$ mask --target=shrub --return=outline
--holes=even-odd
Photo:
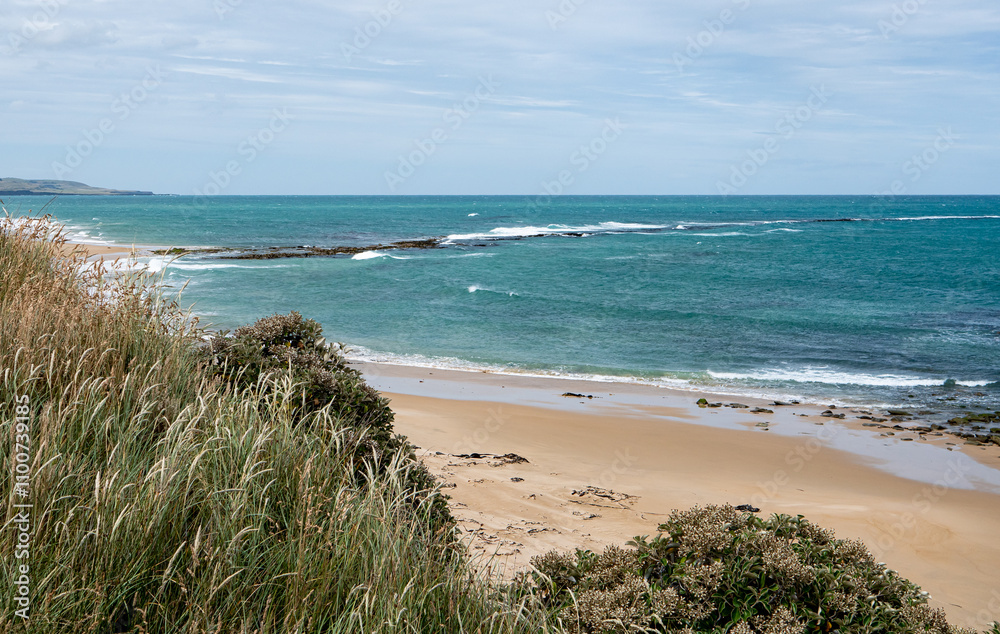
[[[61,255],[61,238],[29,223],[15,224],[0,219],[0,438],[0,470],[10,475],[16,465],[14,404],[29,396],[30,490],[15,490],[13,477],[0,478],[0,498],[8,501],[6,519],[14,518],[12,503],[31,503],[30,558],[14,559],[19,531],[0,530],[0,586],[15,589],[22,565],[30,565],[30,622],[15,615],[13,600],[0,614],[0,632],[86,633],[371,632],[508,633],[546,630],[546,617],[515,589],[500,589],[477,578],[464,551],[443,536],[434,506],[444,503],[426,493],[431,483],[413,485],[413,452],[386,449],[376,469],[370,455],[375,429],[392,421],[359,379],[337,383],[359,400],[345,400],[339,417],[331,405],[299,417],[303,390],[288,372],[230,388],[207,370],[205,352],[194,349],[201,334],[170,303],[161,301],[142,274],[106,276],[100,268],[81,269],[82,258]],[[370,407],[368,414],[353,411],[359,401]]]
[[[673,512],[656,538],[637,537],[628,550],[613,545],[599,555],[584,550],[571,554],[550,553],[534,559],[534,580],[545,604],[561,610],[571,632],[702,632],[742,634],[767,634],[815,632],[921,632],[945,634],[960,632],[948,624],[942,611],[929,609],[925,592],[876,561],[861,542],[835,539],[833,532],[816,526],[803,518],[778,515],[766,520],[724,505]]]
[[[342,428],[352,431],[358,440],[352,458],[359,480],[368,477],[367,471],[370,465],[376,474],[385,473],[398,453],[402,452],[408,458],[404,462],[407,489],[417,493],[420,501],[430,497],[433,510],[435,531],[450,528],[453,522],[444,494],[431,493],[436,487],[435,479],[416,457],[412,446],[404,437],[394,434],[393,423],[394,415],[386,398],[365,383],[359,372],[349,366],[342,353],[343,346],[327,344],[319,323],[294,312],[284,315],[274,315],[237,329],[230,338],[223,332],[210,338],[204,352],[206,373],[220,380],[237,392],[253,387],[272,393],[289,380],[295,397],[280,404],[292,420],[308,427],[314,426],[319,414],[328,415]]]

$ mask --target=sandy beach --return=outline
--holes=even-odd
[[[115,260],[136,255],[140,252],[137,248],[118,245],[100,245],[68,242],[63,244],[61,250],[63,254],[67,256],[74,254],[84,253],[88,261],[103,259],[106,260]]]
[[[878,558],[931,593],[934,607],[942,607],[956,624],[980,628],[1000,616],[1000,474],[1000,449],[968,446],[953,437],[865,428],[858,411],[842,410],[844,420],[820,416],[825,407],[813,405],[773,406],[765,401],[622,384],[585,382],[358,363],[367,380],[391,398],[398,431],[409,437],[451,497],[453,510],[475,553],[498,556],[487,564],[507,577],[529,565],[530,557],[554,549],[600,549],[607,544],[625,542],[637,535],[652,535],[671,510],[706,504],[753,504],[763,514],[799,514],[837,532],[838,537],[861,539]],[[698,408],[695,402],[701,397],[749,407]],[[569,391],[584,398],[561,396]],[[754,406],[771,412],[752,413]]]

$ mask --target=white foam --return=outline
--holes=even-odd
[[[720,233],[691,233],[686,235],[705,237],[721,237],[744,236],[748,236],[753,235],[742,232],[722,232]]]
[[[470,213],[469,215],[468,213],[468,217],[475,217],[480,215],[477,213]]]
[[[385,253],[374,251],[366,251],[355,255],[350,259],[355,260],[366,260],[378,258],[387,257],[387,254]]]
[[[167,264],[166,268],[175,269],[181,271],[200,271],[222,269],[261,269],[288,268],[288,265],[267,265],[263,266],[257,265],[236,264],[226,263],[197,263],[178,261],[172,261]]]
[[[161,271],[167,267],[170,262],[169,258],[159,257],[154,257],[149,259],[145,266],[148,271],[152,273],[156,273]]]
[[[712,378],[720,380],[783,381],[803,383],[817,383],[833,385],[848,385],[882,387],[929,387],[942,386],[948,377],[935,378],[888,374],[880,374],[850,373],[833,370],[823,367],[807,367],[799,369],[768,369],[751,373],[707,372]],[[991,381],[986,380],[978,381],[958,381],[956,384],[967,387],[976,387],[988,385]]]
[[[670,228],[669,226],[632,223],[608,222],[603,222],[596,225],[588,225],[576,226],[561,224],[552,224],[544,227],[538,226],[527,226],[497,227],[486,233],[456,234],[447,236],[447,241],[464,240],[491,240],[524,237],[540,235],[555,235],[577,233],[609,233],[632,232],[643,230],[653,230]]]
[[[476,285],[472,285],[468,287],[468,293],[475,293],[480,291],[487,292],[495,293],[505,295],[512,297],[520,296],[516,292],[510,291],[500,291],[493,289],[483,287]]]
[[[913,217],[889,218],[886,220],[911,221],[942,220],[960,219],[967,220],[990,219],[1000,219],[1000,215],[983,215],[979,216],[931,216]]]

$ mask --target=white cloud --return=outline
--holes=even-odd
[[[20,36],[17,51],[0,51],[0,77],[6,87],[5,142],[36,146],[56,160],[84,129],[106,116],[113,100],[140,82],[149,66],[161,65],[170,76],[88,161],[87,172],[106,182],[121,182],[116,173],[147,157],[149,181],[131,183],[135,188],[186,192],[192,164],[230,155],[234,143],[257,129],[271,107],[297,108],[300,116],[276,144],[284,160],[263,179],[232,184],[231,192],[288,191],[288,183],[314,182],[322,194],[323,173],[338,173],[338,182],[375,184],[401,151],[443,123],[446,113],[474,93],[479,77],[493,75],[502,86],[464,119],[451,144],[406,184],[408,193],[450,192],[454,178],[446,167],[474,165],[486,193],[517,193],[526,173],[548,178],[554,166],[608,117],[621,116],[630,123],[607,166],[587,182],[595,193],[712,193],[715,180],[779,117],[800,105],[813,86],[826,85],[834,94],[822,113],[788,143],[786,154],[812,158],[798,173],[795,161],[774,161],[762,183],[795,183],[796,191],[862,191],[874,164],[894,166],[908,155],[910,140],[951,123],[977,141],[973,152],[958,146],[947,156],[954,191],[996,190],[981,164],[1000,164],[1000,146],[994,121],[1000,102],[1000,65],[995,34],[1000,28],[1000,9],[993,0],[952,0],[948,5],[926,2],[913,15],[894,16],[894,2],[852,0],[823,4],[778,0],[724,0],[709,4],[693,1],[585,2],[553,28],[547,12],[560,10],[557,0],[472,3],[462,0],[401,0],[403,9],[390,20],[373,15],[388,6],[382,0],[291,0],[278,6],[242,1],[220,17],[212,0],[177,0],[170,3],[110,1],[66,4],[26,37],[21,34],[39,8],[30,0],[8,0],[0,25],[0,50]],[[22,169],[15,156],[0,156],[0,172],[14,175]],[[342,44],[354,44],[359,31],[367,33],[358,52],[346,57]],[[718,29],[725,8],[733,19]],[[162,156],[176,157],[176,164],[163,165]],[[676,54],[689,56],[679,67]]]

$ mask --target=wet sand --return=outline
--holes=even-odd
[[[529,565],[530,558],[551,549],[600,548],[641,535],[653,535],[672,509],[709,504],[754,504],[763,514],[799,514],[836,531],[839,538],[861,538],[879,559],[931,593],[933,606],[944,608],[954,624],[982,628],[1000,616],[1000,447],[969,447],[953,437],[865,428],[856,411],[844,410],[845,420],[819,416],[825,407],[813,405],[773,406],[764,401],[639,386],[362,364],[356,364],[392,401],[398,431],[408,436],[452,498],[453,510],[474,552],[498,557],[484,563],[507,577]],[[699,408],[694,402],[703,395],[710,401],[746,404],[748,408]],[[566,392],[584,394],[584,398],[564,398]],[[754,406],[773,411],[752,413]]]

